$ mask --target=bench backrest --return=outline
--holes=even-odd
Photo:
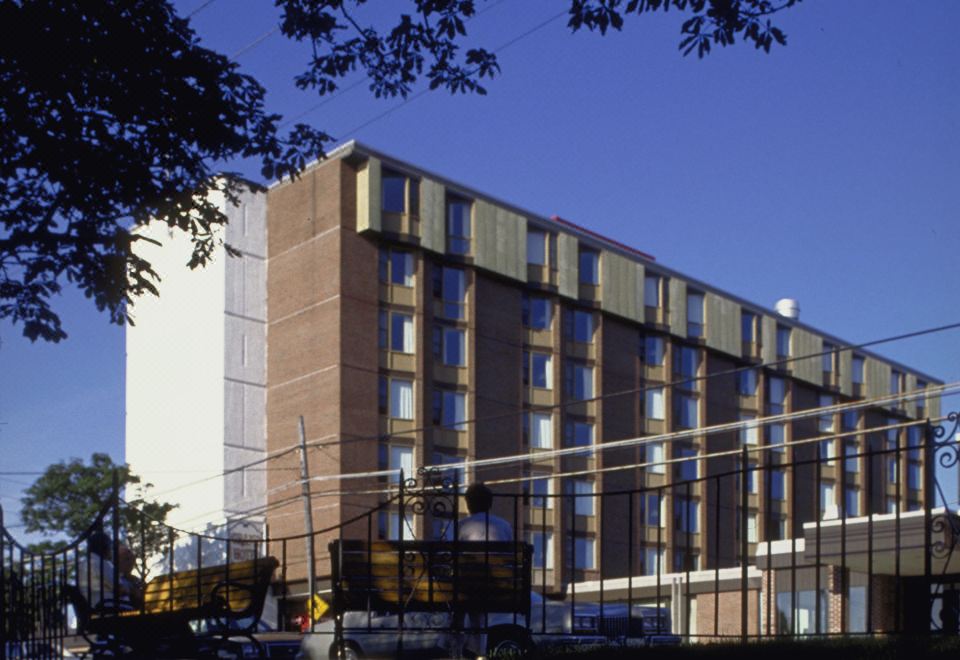
[[[215,608],[222,614],[238,617],[259,616],[272,575],[279,563],[273,556],[257,559],[182,571],[156,576],[145,585],[143,610],[147,613],[154,613]]]
[[[334,606],[336,611],[469,611],[505,612],[529,615],[530,599],[532,546],[518,542],[446,541],[375,541],[339,540],[330,544],[334,592]]]

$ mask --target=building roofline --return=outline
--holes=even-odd
[[[661,264],[654,256],[615,240],[556,215],[545,216],[408,162],[352,139],[331,149],[323,159],[314,160],[306,165],[303,173],[337,159],[376,158],[391,168],[435,180],[458,193],[474,198],[481,198],[523,216],[546,228],[554,228],[571,233],[595,246],[603,247],[627,257],[641,262],[658,274],[681,279],[701,291],[725,297],[751,312],[772,317],[784,325],[808,331],[837,346],[840,350],[849,349],[920,377],[930,383],[943,384],[942,380],[919,370],[869,350],[855,348],[856,345],[801,321],[784,317],[771,308],[758,304]],[[278,180],[266,187],[271,189],[281,184],[284,180]]]

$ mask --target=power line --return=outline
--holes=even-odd
[[[830,350],[801,356],[786,358],[770,362],[744,366],[713,373],[702,376],[686,377],[676,380],[602,395],[581,401],[571,402],[562,402],[546,406],[538,406],[536,410],[547,410],[560,409],[585,402],[600,401],[613,398],[641,393],[653,388],[670,387],[683,383],[702,382],[716,377],[733,375],[748,370],[778,367],[802,360],[813,359],[843,351],[854,351],[874,346],[960,328],[960,322],[895,335],[854,345],[839,346]],[[299,444],[294,444],[271,452],[263,458],[225,470],[220,473],[149,495],[154,499],[160,496],[231,474],[274,460],[299,449]],[[337,438],[329,442],[322,438],[307,443],[308,447],[320,448],[345,445],[349,443],[377,441],[395,437],[400,434],[379,434],[375,436],[361,436],[342,438],[330,433],[324,438]],[[458,425],[474,424],[522,415],[525,411],[521,408],[517,411],[459,421]],[[405,431],[404,435],[428,431],[443,426],[430,424]]]
[[[193,10],[187,14],[186,18],[191,18],[205,9],[215,2],[217,0],[207,0]]]

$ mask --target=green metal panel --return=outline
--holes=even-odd
[[[498,257],[497,266],[497,272],[505,276],[521,281],[526,281],[526,235],[527,227],[526,218],[502,208],[497,208],[497,236],[496,249]]]
[[[570,298],[577,299],[579,295],[578,262],[578,242],[577,238],[569,234],[561,232],[558,236],[558,290],[560,295]]]
[[[874,358],[870,357],[865,357],[865,397],[872,398],[890,395],[890,383],[891,369],[890,365]]]
[[[792,332],[792,356],[798,358],[806,356],[812,356],[805,359],[799,359],[789,364],[792,374],[796,378],[818,386],[822,386],[823,380],[822,359],[819,355],[823,349],[822,337],[801,328],[793,327]]]
[[[762,344],[761,349],[761,353],[762,361],[767,364],[772,364],[777,361],[776,338],[777,321],[774,317],[763,315],[761,318],[761,340]]]
[[[497,262],[497,207],[483,200],[477,200],[473,203],[472,226],[473,241],[472,250],[474,262],[479,267],[495,271]]]
[[[911,373],[905,373],[904,386],[906,394],[912,392],[917,389],[917,378],[915,374]],[[903,401],[902,407],[908,416],[915,417],[916,413],[916,400]]]
[[[604,311],[633,320],[637,320],[636,293],[637,280],[635,262],[619,254],[607,251],[603,251],[601,255],[601,307]]]
[[[370,157],[357,174],[356,201],[356,232],[381,231],[381,211],[382,207],[381,196],[381,163],[378,159]]]
[[[678,336],[687,337],[686,293],[687,289],[686,282],[672,276],[669,281],[669,320],[671,333]]]
[[[635,292],[637,319],[640,323],[645,323],[645,266],[641,263],[635,263],[635,273],[636,277]]]
[[[705,294],[706,328],[706,337],[707,345],[718,350],[738,357],[742,356],[741,327],[740,318],[741,306],[733,301],[709,292]]]
[[[852,350],[843,350],[838,352],[839,385],[841,393],[848,396],[852,396]]]
[[[420,198],[420,210],[421,246],[425,249],[440,253],[444,253],[446,249],[445,218],[445,198],[446,194],[445,187],[440,183],[423,177],[420,182],[419,194]]]

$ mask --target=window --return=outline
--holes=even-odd
[[[457,327],[444,325],[435,325],[433,330],[434,340],[434,353],[444,365],[461,367],[466,365],[466,330]]]
[[[666,500],[657,494],[647,494],[645,497],[642,493],[639,497],[641,512],[641,523],[647,526],[654,527],[658,527],[662,526],[665,519],[664,511]]]
[[[747,490],[749,494],[753,494],[755,495],[759,493],[759,485],[757,476],[758,474],[758,464],[754,462],[749,462],[747,468],[746,474],[747,480]]]
[[[380,413],[388,415],[391,419],[408,420],[413,420],[413,382],[407,379],[393,378],[381,375],[379,381]]]
[[[922,486],[922,471],[920,463],[911,461],[907,466],[907,487],[911,490],[921,490]]]
[[[595,548],[595,539],[578,536],[574,538],[574,567],[578,570],[592,570],[596,567]]]
[[[419,201],[418,197],[419,187],[419,182],[396,172],[383,171],[381,176],[382,210],[391,213],[407,213],[416,214],[419,209]]]
[[[773,450],[781,453],[785,451],[786,433],[786,423],[769,423],[765,426],[767,433],[767,443]]]
[[[769,470],[770,488],[770,498],[774,501],[786,501],[786,475],[783,470],[775,469]]]
[[[597,251],[582,248],[579,253],[579,280],[581,284],[594,285],[599,285],[600,280],[599,275],[599,262],[600,256]]]
[[[860,515],[859,499],[859,489],[854,486],[848,486],[845,488],[844,509],[844,517],[854,517]]]
[[[665,420],[664,387],[648,387],[645,391],[645,415],[647,419],[656,420]]]
[[[747,396],[751,397],[756,394],[758,378],[756,369],[748,368],[739,371],[737,376],[738,380],[738,391],[741,396]]]
[[[571,420],[567,420],[564,430],[564,442],[565,446],[570,447],[584,446],[589,447],[594,444],[594,424],[586,421]]]
[[[378,338],[380,347],[391,351],[410,354],[414,353],[414,342],[413,317],[408,314],[380,309],[379,318]]]
[[[688,547],[677,547],[674,551],[674,572],[693,571],[697,571],[700,567],[700,559],[699,552]]]
[[[644,283],[644,301],[645,307],[658,308],[662,306],[661,289],[662,278],[660,276],[647,274]]]
[[[537,230],[528,229],[527,234],[527,264],[537,266],[543,266],[547,265],[547,236],[545,232]]]
[[[923,397],[915,399],[916,413],[916,418],[922,418],[926,417],[926,401]],[[924,381],[918,379],[916,382],[917,391],[926,389],[927,383]]]
[[[580,480],[574,480],[568,484],[568,493],[574,496],[574,511],[575,515],[584,516],[591,516],[595,515],[594,497],[593,498],[594,486],[592,481]]]
[[[755,421],[757,415],[746,413],[739,413],[738,416],[739,421],[746,422],[752,422],[740,426],[739,431],[739,438],[741,446],[746,445],[759,445],[759,436],[758,427]]]
[[[594,398],[594,373],[593,368],[579,362],[571,361],[566,363],[566,388],[568,396],[573,400],[581,401]]]
[[[768,380],[768,390],[767,413],[771,415],[778,415],[785,413],[786,389],[786,383],[784,379],[771,376]]]
[[[523,381],[525,385],[543,389],[552,389],[553,381],[552,356],[544,353],[530,352],[524,351],[524,366]]]
[[[818,418],[818,430],[820,434],[832,433],[834,430],[834,415],[831,411],[820,415]],[[830,407],[836,404],[833,396],[821,394],[819,397],[819,407],[822,408]]]
[[[699,462],[696,458],[698,454],[697,449],[686,447],[678,447],[676,454],[676,458],[681,458],[685,459],[674,464],[675,481],[691,481],[699,478]]]
[[[553,432],[552,415],[548,413],[533,412],[525,414],[524,420],[529,426],[528,432],[530,447],[540,449],[549,449],[553,447]]]
[[[834,484],[829,482],[821,482],[820,487],[820,511],[822,519],[831,519],[837,517],[836,489]]]
[[[864,384],[864,368],[865,360],[863,356],[853,355],[851,363],[851,379],[853,384],[860,385]]]
[[[553,498],[549,497],[552,493],[552,478],[544,476],[531,479],[530,483],[531,505],[538,508],[553,508]]]
[[[823,355],[821,356],[822,366],[822,371],[825,373],[832,374],[834,370],[834,362],[836,354],[836,346],[826,342],[823,342]]]
[[[466,275],[463,270],[444,266],[436,266],[434,270],[434,295],[442,301],[441,315],[449,319],[460,320],[465,318]]]
[[[522,318],[524,326],[532,329],[545,330],[550,328],[552,317],[552,303],[548,297],[530,295],[524,293],[522,303]]]
[[[379,255],[379,277],[381,282],[388,284],[410,287],[414,286],[414,268],[413,255],[409,252],[387,248],[381,248]]]
[[[901,394],[902,388],[903,374],[896,370],[891,370],[890,381],[890,394],[892,395]]]
[[[381,470],[392,470],[397,472],[388,476],[389,483],[399,483],[399,471],[402,470],[405,478],[411,477],[414,471],[413,466],[413,447],[400,445],[393,445],[381,444],[379,448],[380,452],[379,459],[379,466]]]
[[[463,457],[448,452],[434,451],[433,456],[433,464],[436,466],[443,466],[463,463]],[[463,466],[454,468],[440,468],[445,475],[455,479],[461,493],[465,492],[466,478],[465,468]]]
[[[860,411],[852,410],[847,410],[842,413],[841,417],[842,431],[850,431],[855,430],[859,427]]]
[[[698,292],[688,291],[687,296],[687,335],[691,338],[700,338],[704,336],[704,295]]]
[[[457,431],[466,431],[466,393],[444,389],[435,389],[433,399],[433,424]]]
[[[567,337],[577,342],[586,343],[592,343],[594,331],[594,318],[592,313],[588,311],[577,309],[569,310],[566,323],[567,333]]]
[[[758,513],[748,513],[747,518],[747,539],[748,543],[758,543]]]
[[[699,402],[697,397],[686,394],[675,392],[673,397],[674,405],[674,424],[677,428],[686,429],[690,429],[697,428],[699,424]]]
[[[743,311],[741,314],[741,325],[742,341],[747,342],[756,343],[756,328],[757,316],[750,312]]]
[[[539,569],[552,569],[554,564],[553,537],[553,533],[549,531],[532,531],[528,533],[528,541],[533,547],[532,568]]]
[[[471,202],[460,198],[450,197],[447,204],[447,250],[452,254],[465,255],[470,253],[471,227]]]
[[[700,363],[700,351],[695,348],[687,346],[681,346],[679,349],[674,351],[674,372],[680,377],[693,379],[697,377]],[[695,389],[696,385],[692,380],[680,383],[679,386],[688,389]]]
[[[674,513],[675,527],[679,532],[688,533],[697,533],[699,530],[699,502],[690,498],[683,496],[675,496],[674,501]]]
[[[399,512],[380,511],[378,517],[378,529],[380,537],[387,540],[398,540],[400,536],[401,525]],[[410,540],[415,538],[414,527],[414,521],[409,512],[405,517],[402,531],[404,540]]]
[[[844,468],[847,473],[855,473],[859,471],[859,451],[858,442],[855,440],[846,440],[844,443],[844,453],[845,457],[844,462]]]
[[[907,432],[907,455],[909,460],[921,460],[921,455],[923,442],[922,439],[922,427],[918,425],[908,427]]]
[[[666,564],[664,550],[659,550],[653,547],[648,547],[642,549],[642,565],[643,575],[654,575],[665,570]]]
[[[642,338],[642,358],[644,363],[650,367],[659,367],[663,365],[665,353],[665,343],[663,337],[655,335],[647,335]]]
[[[777,355],[778,359],[788,357],[791,355],[790,347],[791,339],[791,328],[784,326],[778,325],[776,333],[776,341]]]
[[[664,464],[665,456],[665,447],[663,441],[659,442],[652,442],[645,445],[645,453],[647,466],[646,469],[649,473],[666,474],[666,465]]]

